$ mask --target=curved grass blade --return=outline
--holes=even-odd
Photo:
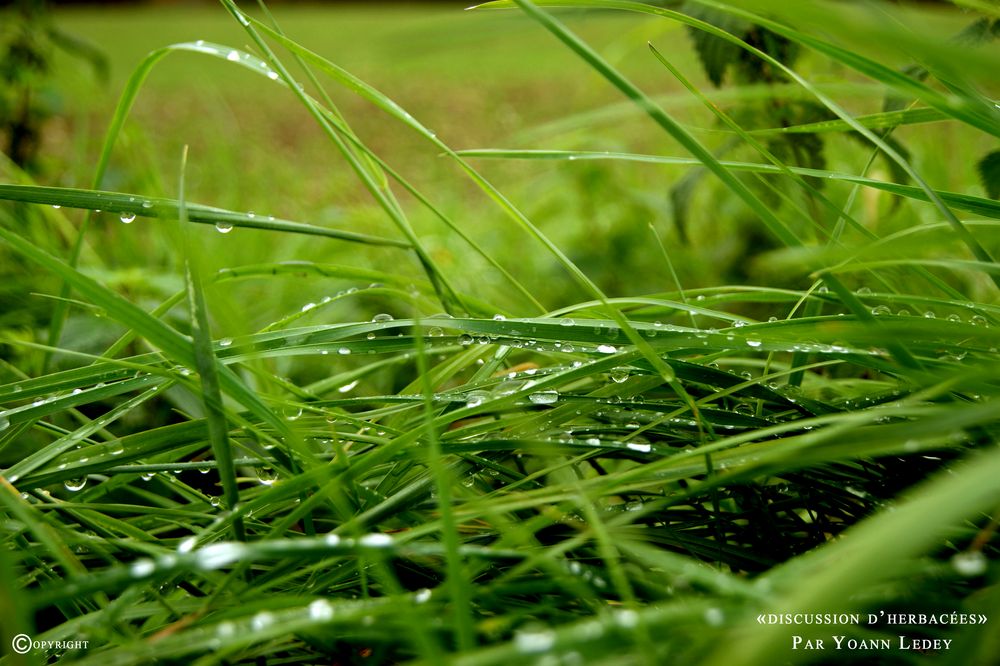
[[[701,166],[701,162],[693,158],[676,157],[600,151],[476,149],[458,151],[464,157],[492,159],[547,159],[580,161],[585,160],[620,160],[667,165],[690,166]],[[792,166],[780,167],[768,164],[732,161],[720,161],[721,165],[730,170],[756,173],[781,175],[786,169],[797,176],[806,176],[856,184],[924,202],[930,201],[925,190],[918,187],[832,171]],[[968,212],[1000,220],[1000,202],[982,197],[940,190],[934,190],[936,196],[950,205]]]
[[[99,210],[136,217],[175,219],[179,217],[180,205],[175,199],[149,198],[129,194],[92,190],[8,184],[0,184],[0,200],[56,205],[68,208],[78,208],[92,211]],[[411,247],[407,242],[328,228],[252,214],[240,213],[198,204],[188,203],[187,207],[189,220],[201,224],[207,224],[227,229],[238,227],[319,236],[364,244],[405,248]]]

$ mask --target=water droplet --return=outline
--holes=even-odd
[[[724,622],[725,617],[721,609],[714,607],[712,607],[705,610],[704,615],[705,620],[708,625],[716,627],[721,626]]]
[[[272,486],[278,479],[278,474],[272,467],[260,467],[256,469],[256,473],[259,483],[265,486]]]
[[[133,222],[136,218],[136,214],[131,212],[122,212],[120,215],[120,221],[125,224],[129,224]]]
[[[235,50],[231,50],[226,57],[227,60],[233,62],[237,62],[240,60],[240,56],[239,52]]]
[[[762,346],[762,341],[755,339],[747,339],[746,344],[750,347],[754,348],[758,348]]]
[[[142,202],[142,208],[147,209],[149,209],[153,207],[153,203],[147,200]]]
[[[355,380],[351,382],[340,387],[336,390],[340,393],[347,393],[354,389],[358,384],[360,380]]]
[[[317,304],[313,302],[310,302],[305,304],[300,308],[300,312],[304,313],[312,310],[317,307]]]
[[[872,290],[866,286],[862,286],[857,289],[855,293],[860,296],[872,295]]]
[[[6,413],[2,413],[4,414],[0,414],[0,431],[7,429],[10,425],[9,419],[6,415]]]
[[[555,644],[556,640],[556,636],[554,632],[550,630],[532,630],[530,631],[521,631],[516,634],[514,642],[516,647],[519,652],[527,654],[535,654],[545,652],[551,649]]]
[[[109,445],[109,453],[113,456],[120,455],[124,453],[124,446],[119,439]]]
[[[141,473],[140,478],[144,481],[148,481],[152,480],[156,473],[152,472]]]
[[[275,71],[272,70],[267,72],[267,77],[272,80],[276,80],[279,78],[279,74]]]
[[[550,391],[544,391],[533,393],[529,395],[529,401],[534,404],[552,404],[558,401],[559,395],[557,391],[552,390]]]
[[[64,482],[64,486],[68,491],[75,492],[82,490],[87,485],[87,477],[83,476],[75,479],[68,479]]]
[[[371,321],[374,323],[384,323],[393,321],[392,315],[384,313],[379,313],[374,316]]]
[[[882,316],[891,314],[891,311],[889,307],[884,305],[874,307],[871,311],[871,313],[876,316]]]
[[[570,326],[574,326],[575,322],[573,319],[569,318],[564,318],[559,321],[561,326],[570,327]]]
[[[218,232],[223,234],[227,234],[232,231],[234,225],[230,222],[224,221],[220,221],[215,223],[215,227]]]
[[[432,594],[432,590],[425,588],[415,591],[413,599],[415,603],[420,604],[427,602],[431,598]]]
[[[290,421],[294,421],[298,419],[302,416],[303,412],[301,407],[293,408],[295,407],[285,410],[285,416],[286,420]]]
[[[936,317],[935,313],[932,311],[926,311],[922,314],[924,318],[932,319]]]
[[[506,319],[507,318],[503,315],[498,313],[493,316],[493,320],[496,321],[505,321]]]
[[[612,380],[616,383],[622,383],[626,381],[629,377],[629,373],[627,369],[623,368],[615,368],[610,372],[610,376]]]
[[[261,631],[269,627],[274,622],[274,617],[270,612],[262,611],[255,615],[251,621],[251,627],[257,631]]]
[[[137,578],[143,578],[152,574],[155,570],[155,564],[151,559],[147,559],[136,560],[129,568],[130,576]]]
[[[233,340],[230,338],[222,338],[218,341],[219,347],[224,348],[231,346],[233,344]]]
[[[624,609],[615,613],[614,619],[617,625],[626,629],[631,629],[636,627],[639,622],[639,616],[634,610],[628,609]]]
[[[972,577],[984,574],[988,568],[988,561],[986,557],[982,552],[977,550],[958,553],[951,558],[951,563],[954,569],[961,575],[967,577]]]
[[[52,205],[52,208],[55,209],[60,209],[61,207],[61,205]]]
[[[441,337],[444,335],[444,331],[439,327],[433,327],[428,330],[428,337]]]
[[[596,349],[597,352],[605,354],[613,354],[617,352],[617,348],[613,345],[601,344]]]
[[[341,355],[349,355],[351,354],[351,350],[346,347],[342,347],[338,349],[338,354]]]
[[[471,408],[476,407],[484,403],[484,402],[490,395],[484,391],[471,391],[466,396],[466,407]]]
[[[197,538],[193,536],[187,538],[180,542],[177,548],[177,552],[182,554],[191,552],[197,544]]]
[[[309,604],[307,608],[307,612],[310,619],[317,622],[321,622],[330,621],[334,616],[335,612],[333,607],[326,599],[317,599]]]
[[[358,540],[359,545],[372,548],[382,548],[391,546],[394,540],[389,535],[380,533],[371,533],[361,536]]]
[[[629,442],[626,446],[628,449],[633,450],[638,452],[647,453],[651,452],[651,445],[647,443]]]
[[[473,339],[471,335],[467,334],[461,334],[458,340],[461,345],[470,345],[473,343]]]

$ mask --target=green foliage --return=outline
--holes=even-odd
[[[29,658],[106,666],[151,663],[638,663],[729,664],[824,663],[831,654],[790,649],[791,635],[820,638],[832,628],[758,623],[761,613],[997,613],[1000,356],[995,151],[978,166],[989,197],[975,194],[977,173],[941,137],[977,147],[1000,130],[979,83],[996,74],[982,53],[897,24],[858,20],[854,3],[685,3],[682,11],[625,0],[560,0],[549,5],[624,10],[643,16],[639,30],[599,49],[577,33],[611,16],[563,14],[517,0],[523,20],[484,11],[491,24],[543,30],[582,68],[548,87],[586,76],[627,101],[536,128],[531,148],[456,149],[465,117],[434,127],[384,89],[296,39],[266,13],[254,16],[225,0],[241,48],[195,39],[153,49],[127,80],[83,189],[42,185],[7,163],[0,189],[0,244],[7,278],[0,315],[0,625],[4,634],[89,644]],[[288,105],[261,124],[314,126],[309,139],[335,155],[317,196],[302,203],[276,185],[314,177],[302,155],[268,154],[258,188],[285,214],[272,216],[217,192],[254,174],[248,163],[193,149],[158,157],[137,129],[161,66],[245,76],[248,102],[227,107],[237,119],[281,95]],[[996,642],[987,625],[891,626],[836,626],[848,638],[946,637],[956,649],[922,654],[920,663],[986,663]],[[683,237],[672,227],[663,173],[680,178],[690,210]],[[689,30],[708,79],[671,36]],[[645,84],[667,80],[684,91],[666,98],[646,93]],[[923,71],[895,66],[920,45]],[[184,105],[210,94],[185,80]],[[155,122],[172,110],[154,103]],[[901,23],[908,13],[880,7]]]
[[[61,49],[91,63],[99,77],[106,78],[107,66],[103,55],[88,43],[51,27],[46,0],[17,0],[0,10],[0,137],[3,141],[3,151],[17,166],[36,170],[44,123],[54,114],[60,111],[62,104],[61,96],[52,84],[52,62],[55,51]]]

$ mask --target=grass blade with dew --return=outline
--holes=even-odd
[[[179,213],[180,204],[177,200],[145,197],[122,193],[54,187],[5,184],[0,183],[0,200],[56,205],[68,208],[78,208],[90,211],[100,210],[115,213],[130,221],[137,217],[175,219]],[[225,232],[237,227],[318,236],[371,245],[410,248],[409,244],[404,241],[333,229],[247,213],[241,213],[188,202],[187,207],[189,222],[212,225]]]

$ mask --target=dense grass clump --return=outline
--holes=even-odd
[[[57,178],[0,165],[0,244],[5,282],[0,293],[1,623],[6,644],[19,633],[51,644],[4,657],[10,663],[354,663],[557,664],[994,663],[998,646],[997,542],[1000,337],[997,141],[996,8],[969,1],[967,11],[842,3],[647,3],[606,0],[488,2],[469,18],[534,43],[547,32],[565,50],[562,70],[533,93],[557,95],[580,82],[591,109],[562,108],[479,147],[471,120],[439,113],[434,131],[389,94],[284,31],[280,12],[248,12],[225,0],[233,44],[198,39],[155,48],[125,81],[96,148],[86,132],[94,107],[68,120],[91,159],[85,177],[65,165]],[[209,98],[262,132],[310,132],[308,157],[212,142],[181,109]],[[156,68],[182,58],[247,81],[224,92],[193,86],[179,68],[166,95]],[[140,127],[150,115],[186,119],[155,140]],[[468,60],[454,67],[464,87],[485,84]],[[454,34],[449,18],[424,38]]]

